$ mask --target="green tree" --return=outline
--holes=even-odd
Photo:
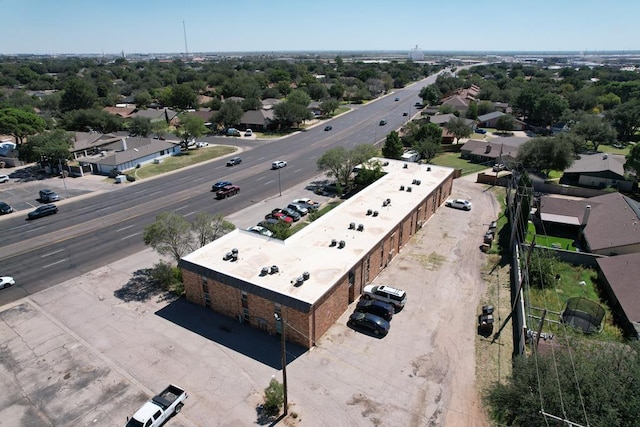
[[[573,148],[569,142],[565,140],[552,137],[542,137],[531,139],[523,144],[518,151],[517,160],[524,168],[537,171],[542,171],[547,175],[552,170],[562,171],[568,167],[573,163]]]
[[[448,131],[453,134],[456,139],[456,144],[459,143],[460,138],[468,138],[472,133],[471,126],[467,124],[465,119],[457,117],[452,119],[447,122],[445,126]]]
[[[413,143],[412,147],[420,156],[424,161],[429,162],[435,157],[442,151],[442,147],[441,142],[435,141],[431,139],[427,139],[425,140],[418,140]]]
[[[387,158],[396,160],[400,159],[404,151],[403,145],[401,139],[396,131],[392,131],[386,137],[384,146],[382,148],[382,155]]]
[[[467,110],[466,114],[466,118],[474,120],[476,120],[478,116],[478,104],[475,102],[471,102],[468,109]]]
[[[433,105],[437,103],[441,95],[437,88],[432,85],[428,85],[430,86],[425,86],[421,89],[419,93],[419,97],[423,100],[423,105]]]
[[[63,112],[74,110],[87,109],[92,108],[97,99],[97,93],[95,88],[87,81],[77,78],[72,78],[65,84],[63,93],[60,100],[60,107]]]
[[[634,140],[634,136],[640,128],[640,99],[636,99],[624,103],[612,110],[606,113],[606,118],[616,130],[621,141],[630,141]]]
[[[321,103],[320,103],[319,107],[323,115],[332,115],[336,109],[338,109],[340,105],[339,101],[337,99],[329,98],[330,99],[326,99]]]
[[[616,140],[616,131],[606,122],[596,116],[587,114],[583,116],[579,122],[572,126],[572,131],[592,144],[594,151],[597,151],[600,144],[613,144]]]
[[[66,160],[73,158],[70,150],[73,145],[73,135],[61,129],[57,129],[53,131],[41,133],[29,138],[29,140],[21,146],[19,153],[22,160],[28,162],[35,162],[46,161],[52,164],[56,165],[60,163],[66,163]]]
[[[214,123],[215,123],[221,127],[231,126],[235,125],[239,123],[244,113],[240,103],[233,101],[225,101],[221,106],[217,113],[215,113],[212,119]]]
[[[317,160],[318,169],[322,171],[326,171],[328,175],[335,178],[338,184],[342,186],[346,189],[350,188],[352,180],[353,171],[356,166],[367,161],[376,155],[378,151],[373,145],[365,144],[356,146],[351,150],[341,147],[335,147],[328,150]]]
[[[122,128],[122,120],[119,116],[110,114],[104,110],[87,109],[85,110],[75,110],[69,111],[63,114],[61,122],[61,127],[69,131],[83,131],[83,132],[95,130],[104,133],[108,133],[118,131]]]
[[[626,161],[624,167],[626,170],[630,170],[635,171],[637,175],[640,174],[640,144],[634,144],[631,148],[626,156]]]
[[[181,139],[181,146],[183,149],[187,149],[189,141],[193,140],[204,134],[208,131],[204,124],[204,120],[198,116],[184,113],[179,116],[180,125],[175,132],[176,136]]]
[[[495,107],[492,102],[487,101],[483,101],[477,104],[477,115],[480,116],[496,111]]]
[[[512,131],[515,127],[515,121],[514,117],[508,114],[506,114],[497,118],[496,123],[496,130],[500,131],[501,132],[508,132]]]
[[[181,276],[180,269],[171,265],[171,264],[162,260],[154,265],[150,273],[151,278],[164,290],[172,290],[179,286],[181,282]]]
[[[149,93],[148,91],[143,91],[136,93],[134,97],[134,101],[137,107],[137,108],[141,108],[143,109],[147,107],[148,105],[152,103],[153,99]]]
[[[10,135],[15,137],[17,144],[21,145],[26,137],[37,134],[45,129],[46,124],[44,120],[34,113],[14,108],[5,108],[0,110],[0,134]]]
[[[311,102],[311,98],[305,91],[301,90],[294,90],[286,97],[286,102],[292,103],[304,106],[306,108]]]
[[[270,382],[268,387],[264,391],[264,402],[263,408],[266,415],[273,416],[279,414],[280,408],[284,403],[284,386],[280,383],[274,378]]]
[[[151,119],[144,117],[133,117],[129,123],[128,128],[130,135],[140,137],[146,137],[152,132]]]
[[[162,138],[169,128],[169,126],[165,120],[157,120],[150,123],[151,127],[151,131],[155,134],[157,138]]]
[[[172,87],[171,90],[170,101],[170,105],[177,109],[185,110],[191,108],[195,108],[197,105],[197,95],[193,88],[187,83],[183,83]]]
[[[544,126],[550,126],[558,121],[565,111],[569,109],[569,104],[567,100],[561,96],[553,93],[546,93],[536,99],[535,106],[532,116],[534,122]]]
[[[191,229],[194,234],[195,240],[200,247],[204,246],[209,243],[221,237],[236,228],[232,223],[226,221],[222,215],[215,215],[208,212],[199,212],[194,218],[194,220],[191,225]]]
[[[274,118],[277,123],[284,127],[292,127],[297,126],[306,120],[310,120],[312,117],[311,113],[307,108],[307,106],[300,103],[294,102],[287,100],[274,106]]]
[[[617,95],[613,93],[607,93],[602,95],[597,98],[597,102],[603,106],[605,110],[610,110],[616,107],[621,104],[621,98]]]
[[[191,232],[191,226],[187,220],[181,215],[174,212],[163,212],[158,215],[155,222],[145,227],[143,234],[143,240],[145,244],[151,246],[158,254],[171,256],[177,262],[192,249],[193,239]]]

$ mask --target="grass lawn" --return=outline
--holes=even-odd
[[[430,163],[436,165],[449,167],[457,169],[462,169],[462,175],[466,175],[478,172],[482,170],[487,169],[487,166],[468,162],[467,160],[461,159],[459,153],[443,153],[430,161]]]
[[[533,238],[535,235],[537,245],[553,248],[569,250],[575,250],[574,239],[558,237],[554,236],[537,235],[534,224],[529,221],[526,239],[527,244],[533,242]]]
[[[147,164],[138,169],[135,169],[135,175],[137,179],[143,179],[179,169],[223,156],[237,151],[235,147],[214,145],[209,147],[192,150],[162,160],[161,164]]]
[[[599,152],[615,154],[621,155],[625,155],[625,156],[629,153],[630,149],[631,146],[627,146],[623,148],[616,148],[610,145],[606,145],[602,144],[597,148]]]

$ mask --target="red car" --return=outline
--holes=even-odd
[[[294,220],[290,217],[281,212],[272,212],[274,213],[267,214],[264,219],[276,219],[284,222],[288,224],[291,224]]]

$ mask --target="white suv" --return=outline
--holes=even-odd
[[[406,292],[400,289],[399,289],[384,285],[366,285],[363,291],[363,298],[368,299],[374,299],[388,303],[392,305],[397,309],[403,308],[406,302],[407,298]]]
[[[286,161],[278,160],[279,161],[274,161],[272,164],[272,169],[278,169],[283,168],[287,166],[287,162]]]

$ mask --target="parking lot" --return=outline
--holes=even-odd
[[[5,392],[0,398],[0,425],[22,426],[43,425],[86,425],[119,426],[149,397],[172,382],[186,388],[190,396],[181,413],[169,421],[167,426],[223,426],[254,425],[257,421],[256,409],[272,376],[280,379],[280,342],[276,338],[192,304],[149,289],[141,273],[160,258],[149,249],[0,309],[0,376]],[[422,426],[450,425],[487,426],[475,387],[475,340],[477,306],[485,287],[480,271],[487,257],[479,249],[487,224],[497,217],[499,206],[489,191],[469,181],[455,180],[453,197],[471,199],[474,208],[469,212],[442,207],[373,283],[387,284],[407,290],[408,305],[392,319],[390,333],[381,340],[355,331],[345,326],[351,309],[308,351],[288,344],[288,388],[290,415],[283,425]],[[310,193],[306,190],[289,192],[227,218],[243,228],[253,225],[275,206]]]

